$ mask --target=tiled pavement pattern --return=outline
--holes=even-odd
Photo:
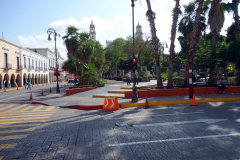
[[[44,113],[50,112],[51,116],[43,122],[42,121],[36,122],[9,124],[5,125],[1,123],[1,136],[6,138],[0,140],[1,147],[0,152],[0,159],[8,160],[13,159],[31,160],[48,159],[68,160],[72,159],[77,160],[83,159],[124,160],[137,160],[146,159],[153,160],[158,159],[162,160],[167,159],[213,159],[217,160],[226,159],[240,159],[240,136],[233,136],[213,138],[208,138],[184,140],[172,140],[180,138],[214,135],[220,135],[232,133],[239,133],[240,129],[240,102],[229,102],[223,103],[218,102],[216,103],[202,104],[197,107],[191,107],[188,105],[180,105],[151,107],[145,110],[139,107],[123,109],[114,112],[101,110],[89,111],[82,111],[80,110],[53,108],[56,109],[55,113],[48,111],[45,107],[36,112],[43,114],[41,110],[45,110]],[[179,124],[149,127],[132,127],[131,124],[137,125],[157,123],[191,121],[199,119],[227,119],[213,124],[201,123]],[[118,146],[110,146],[108,145],[123,143],[149,141],[155,140],[169,140],[164,142],[137,144]],[[1,110],[0,116],[2,117],[8,114],[13,114],[24,115],[25,112],[18,112],[21,108],[8,112]],[[125,123],[130,125],[122,127],[116,126],[116,123],[121,124]],[[32,109],[28,109],[26,113],[33,113]],[[25,105],[22,109],[29,106]],[[7,106],[1,106],[2,109]],[[26,119],[29,116],[25,115]]]

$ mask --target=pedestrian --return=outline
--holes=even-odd
[[[217,82],[217,83],[220,93],[220,95],[222,90],[225,95],[225,90],[224,89],[226,88],[224,83],[223,83],[222,79],[219,79]]]
[[[30,80],[27,84],[28,86],[27,90],[30,89],[31,91],[31,85]]]
[[[130,86],[130,73],[129,71],[126,75],[127,79],[127,86],[129,84]]]

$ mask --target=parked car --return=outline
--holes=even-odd
[[[74,82],[74,78],[69,78],[68,81],[68,83]]]

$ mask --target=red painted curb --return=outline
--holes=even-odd
[[[32,101],[32,104],[39,104],[47,106],[51,106],[50,105],[39,102],[35,101]]]

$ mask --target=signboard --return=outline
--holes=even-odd
[[[218,71],[217,74],[218,76],[222,76],[223,74],[223,67],[218,67]]]
[[[183,65],[180,65],[180,77],[185,77],[185,64],[181,64]]]

